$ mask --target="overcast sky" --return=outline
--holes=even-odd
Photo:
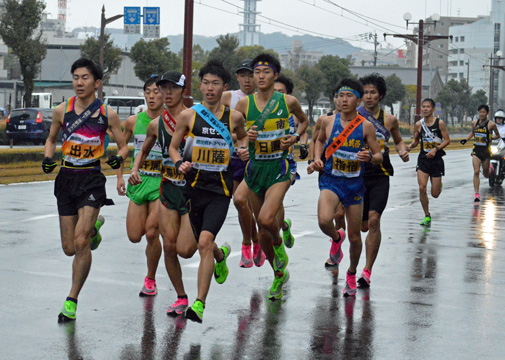
[[[478,1],[472,0],[364,0],[355,2],[336,0],[259,0],[256,7],[261,14],[258,18],[262,33],[270,33],[280,31],[289,35],[304,34],[343,38],[350,41],[354,46],[369,47],[366,43],[360,43],[356,35],[376,31],[379,35],[379,40],[383,41],[383,32],[411,33],[413,26],[406,30],[403,16],[404,12],[411,12],[413,21],[427,17],[434,13],[438,13],[442,16],[467,16],[488,15],[491,5],[491,0]],[[67,17],[67,30],[82,26],[100,26],[101,7],[105,3],[107,17],[123,13],[124,6],[145,6],[160,7],[161,15],[161,36],[183,34],[184,20],[184,0],[88,0],[82,1],[74,0],[68,2]],[[194,0],[194,33],[209,36],[237,32],[244,16],[239,12],[245,3],[240,0]],[[57,0],[46,0],[46,10],[51,18],[56,18],[58,13]],[[107,26],[118,28],[124,27],[121,18]],[[395,47],[402,44],[401,40],[387,39]],[[362,15],[361,20],[350,12]]]

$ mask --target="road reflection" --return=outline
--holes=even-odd
[[[310,359],[319,359],[353,358],[364,359],[373,358],[373,345],[375,329],[373,310],[369,289],[365,290],[359,289],[356,297],[343,298],[342,289],[337,285],[338,271],[330,274],[332,281],[330,296],[321,296],[317,302],[312,327],[312,337],[310,343]],[[356,316],[355,309],[357,304],[357,310],[361,309],[361,316]]]
[[[77,331],[75,325],[77,324],[74,322],[69,322],[67,323],[63,323],[60,325],[64,330],[66,334],[67,346],[67,354],[69,360],[80,360],[84,359],[81,353],[82,353],[77,336]]]
[[[251,338],[253,330],[253,325],[258,322],[260,315],[260,309],[262,301],[262,298],[259,292],[254,291],[251,296],[249,309],[238,316],[238,327],[237,329],[235,343],[232,355],[232,359],[238,359],[247,358],[246,351],[251,349],[254,353],[257,348],[256,346],[248,347],[248,343]]]

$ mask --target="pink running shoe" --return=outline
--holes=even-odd
[[[242,245],[242,252],[241,259],[239,263],[239,266],[243,268],[249,268],[253,266],[253,263],[251,251],[251,245]]]
[[[339,264],[341,261],[343,257],[343,253],[341,249],[341,245],[342,243],[345,239],[345,233],[343,229],[338,230],[338,231],[340,238],[338,242],[339,243],[337,243],[331,239],[331,243],[332,243],[330,250],[330,260],[335,264]]]
[[[188,307],[188,299],[186,298],[178,298],[175,303],[169,306],[167,310],[167,315],[174,316],[181,315]]]
[[[140,293],[139,292],[139,296],[143,297],[146,296],[153,296],[157,294],[157,290],[156,281],[151,279],[146,276],[145,278],[144,285]]]
[[[475,196],[474,202],[480,202],[481,200],[480,195],[478,192]]]
[[[345,297],[351,296],[355,296],[357,291],[356,276],[356,274],[353,275],[348,272],[350,271],[347,271],[346,276],[346,281],[343,293]]]
[[[260,267],[264,264],[266,257],[264,253],[261,249],[261,248],[260,244],[253,244],[253,260],[256,267]]]
[[[365,268],[364,268],[360,278],[359,278],[357,282],[358,282],[360,288],[369,288],[370,286],[371,281],[370,279],[371,275],[371,271]]]

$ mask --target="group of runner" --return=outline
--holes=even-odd
[[[347,234],[350,244],[350,263],[343,292],[345,296],[355,296],[358,282],[361,287],[370,287],[372,270],[381,242],[380,220],[387,203],[391,176],[394,172],[390,161],[388,143],[391,138],[402,161],[409,161],[409,151],[420,143],[421,151],[417,166],[420,200],[426,216],[420,225],[429,225],[431,221],[426,186],[430,178],[432,197],[438,197],[442,189],[441,177],[444,173],[443,149],[451,142],[444,122],[433,116],[435,105],[432,99],[423,100],[423,119],[415,125],[414,141],[408,147],[403,143],[397,118],[379,108],[387,90],[384,78],[375,73],[357,80],[345,77],[334,89],[335,110],[318,119],[309,150],[306,135],[308,120],[297,99],[292,96],[293,82],[280,74],[281,65],[275,57],[265,53],[240,63],[235,74],[241,89],[228,91],[231,77],[220,62],[209,61],[199,72],[203,102],[187,109],[182,102],[187,79],[179,71],[169,71],[161,76],[153,75],[143,85],[148,109],[127,119],[122,133],[118,115],[94,96],[103,74],[99,66],[87,59],[79,59],[71,66],[75,96],[56,107],[42,165],[44,172],[50,173],[58,165],[53,159],[58,131],[62,130],[62,165],[55,184],[63,250],[67,256],[74,256],[71,289],[58,318],[61,322],[75,320],[78,296],[91,267],[91,252],[102,241],[99,231],[105,220],[99,213],[101,206],[111,204],[105,193],[105,178],[101,172],[100,161],[108,145],[107,129],[111,131],[118,146],[117,155],[110,156],[107,162],[117,173],[117,191],[130,199],[126,220],[128,239],[136,243],[146,236],[147,271],[140,296],[157,295],[156,272],[163,249],[166,270],[178,297],[166,312],[173,316],[183,315],[193,321],[202,322],[205,304],[213,275],[218,285],[225,282],[229,272],[226,260],[232,250],[230,244],[216,245],[216,238],[225,220],[232,197],[238,213],[242,232],[241,267],[262,266],[267,259],[274,275],[268,296],[272,301],[283,298],[283,286],[289,279],[287,247],[293,247],[295,239],[291,232],[292,222],[285,216],[283,202],[285,194],[299,176],[293,154],[293,146],[300,141],[300,158],[309,157],[307,173],[319,172],[318,220],[321,231],[332,240],[326,267],[337,268],[343,257],[341,246]],[[190,307],[178,257],[191,258],[197,250],[200,256],[196,299]],[[127,188],[123,177],[122,163],[128,154],[127,141],[134,136],[134,154]],[[362,250],[361,232],[366,232],[366,262],[358,281],[355,275]]]

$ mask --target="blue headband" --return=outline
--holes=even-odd
[[[338,94],[340,94],[341,91],[345,91],[352,92],[358,99],[362,97],[361,96],[359,92],[348,86],[343,86],[338,90]]]
[[[266,66],[270,68],[275,72],[273,73],[278,73],[278,71],[275,66],[266,61],[259,61],[254,65],[253,69],[255,69],[259,66]]]

